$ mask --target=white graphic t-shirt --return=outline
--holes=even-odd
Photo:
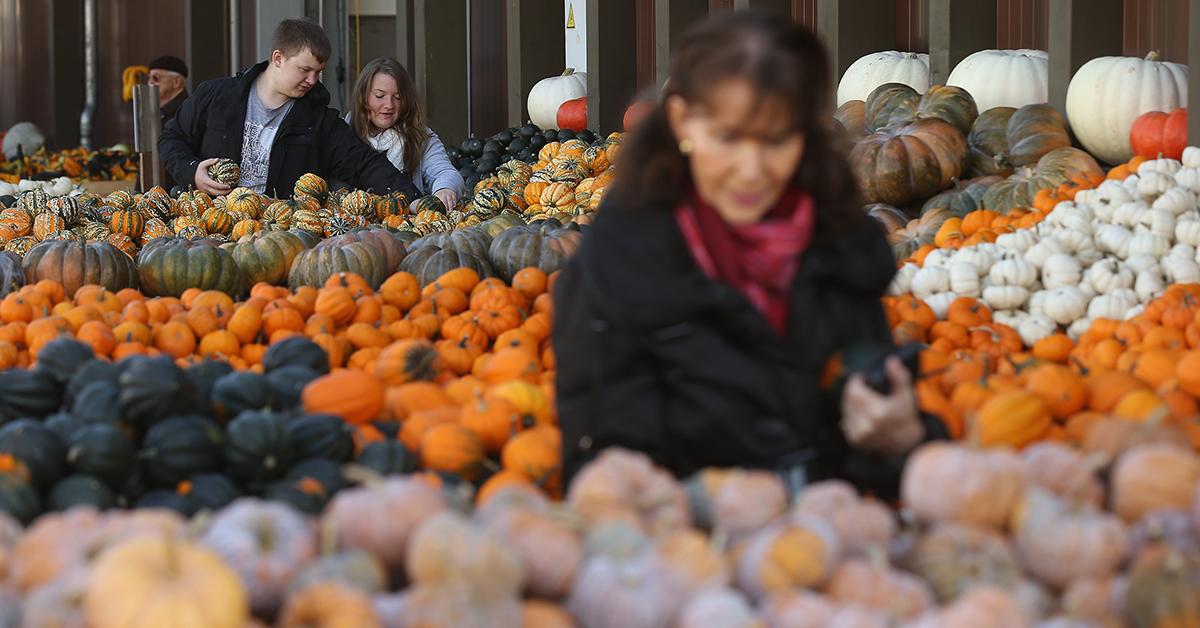
[[[293,99],[289,99],[282,105],[274,109],[267,109],[257,95],[257,85],[253,85],[249,95],[244,130],[239,186],[249,188],[258,193],[265,193],[269,170],[270,153],[276,136],[282,122],[293,105]]]

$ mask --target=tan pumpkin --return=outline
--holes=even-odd
[[[401,601],[383,618],[387,626],[403,626],[411,628],[429,627],[434,628],[456,626],[521,626],[522,614],[522,605],[517,597],[482,598],[466,586],[439,586],[419,585],[406,590]]]
[[[759,530],[786,511],[788,498],[787,493],[779,477],[771,472],[712,468],[703,470],[685,482],[694,524],[706,530],[718,530],[729,535],[731,542],[735,543]]]
[[[521,613],[521,627],[526,628],[574,628],[574,623],[567,611],[560,606],[543,600],[530,599],[522,602]]]
[[[947,607],[911,625],[911,628],[1032,628],[1033,623],[1014,595],[1000,588],[984,586],[973,589],[965,593]]]
[[[1101,505],[1104,497],[1104,490],[1095,472],[1098,460],[1085,458],[1077,449],[1061,443],[1047,441],[1032,444],[1021,452],[1021,457],[1025,464],[1026,476],[1031,486],[1039,486],[1069,500]]]
[[[338,493],[326,508],[324,517],[327,525],[332,526],[339,547],[362,549],[375,555],[391,568],[403,568],[409,540],[413,532],[426,518],[445,509],[447,504],[439,491],[416,477],[391,477],[378,485],[345,490]]]
[[[1111,575],[1125,559],[1128,549],[1125,527],[1118,517],[1099,510],[1094,505],[1069,503],[1040,487],[1030,487],[1014,513],[1012,525],[1017,553],[1026,569],[1041,581],[1056,588],[1061,588],[1082,577]]]
[[[1200,481],[1200,459],[1194,453],[1183,448],[1167,444],[1145,444],[1126,451],[1117,462],[1113,470],[1111,483],[1112,488],[1113,510],[1127,521],[1136,522],[1149,512],[1161,509],[1186,509],[1190,507]]]
[[[802,589],[794,589],[771,595],[759,605],[759,609],[768,626],[784,628],[828,628],[838,609],[837,605],[826,596]]]
[[[319,583],[297,591],[290,596],[280,615],[279,626],[288,627],[323,628],[376,628],[382,626],[373,606],[371,598],[362,592],[338,583]]]
[[[948,522],[936,524],[918,538],[910,556],[906,559],[906,567],[930,584],[939,601],[949,602],[971,588],[984,585],[993,585],[1008,589],[1014,588],[1022,581],[1022,570],[1008,538],[992,529],[975,525]]]
[[[522,564],[517,554],[492,531],[474,524],[452,511],[442,511],[424,520],[413,534],[406,560],[406,570],[410,581],[417,585],[435,586],[450,585],[463,586],[487,599],[507,597],[516,598],[521,590],[523,581]]]
[[[893,619],[910,619],[934,606],[934,596],[928,585],[918,577],[892,569],[883,562],[863,559],[850,559],[839,567],[826,587],[826,591],[830,598],[837,603],[858,605],[884,612]]]
[[[89,625],[95,628],[158,628],[176,625],[204,626],[210,628],[243,628],[249,617],[247,595],[235,573],[211,550],[170,538],[148,536],[131,539],[107,549],[95,562],[85,597],[85,612]]]
[[[746,628],[765,627],[753,608],[740,592],[724,587],[704,591],[695,596],[684,606],[676,623],[676,628],[704,628],[714,626],[720,626],[730,628]]]
[[[804,513],[824,518],[831,523],[837,533],[846,557],[866,557],[873,548],[887,548],[896,533],[895,517],[889,508],[874,500],[860,498],[855,490],[849,483],[839,480],[828,480],[810,484],[799,494],[792,512]]]
[[[524,577],[524,590],[530,595],[548,599],[561,599],[568,594],[584,558],[582,541],[577,534],[543,512],[524,508],[496,508],[498,502],[491,500],[493,514],[486,520],[489,528],[493,529],[500,540],[517,554],[523,567]]]
[[[840,548],[835,531],[825,520],[808,515],[796,515],[766,528],[754,535],[737,552],[737,581],[740,588],[759,600],[771,594],[795,588],[820,586],[832,576],[840,558]]]
[[[1158,628],[1200,626],[1200,555],[1182,553],[1170,548],[1158,547],[1138,557],[1131,572],[1126,602],[1126,615],[1134,626],[1144,626]]]
[[[1025,467],[1014,453],[1002,450],[975,450],[950,443],[932,443],[923,446],[910,455],[902,477],[902,498],[919,520],[928,522],[956,521],[1000,528],[1006,524],[1025,487]]]
[[[573,510],[590,522],[595,522],[613,518],[636,521],[645,529],[652,532],[665,531],[687,525],[690,519],[685,490],[667,471],[655,467],[645,454],[609,447],[602,452],[576,475],[568,491],[566,500]]]

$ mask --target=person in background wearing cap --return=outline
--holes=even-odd
[[[188,75],[188,68],[184,61],[174,56],[167,55],[157,58],[149,64],[148,84],[159,86],[160,110],[161,121],[164,125],[175,116],[189,95],[186,86],[186,79]]]

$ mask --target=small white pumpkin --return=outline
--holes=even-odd
[[[1098,295],[1091,300],[1087,307],[1087,317],[1093,319],[1105,318],[1115,320],[1124,320],[1129,309],[1137,305],[1136,299],[1127,299],[1123,291],[1119,290],[1104,294]]]
[[[1194,259],[1168,256],[1162,259],[1161,264],[1164,276],[1169,282],[1178,284],[1195,283],[1200,283],[1200,267]]]
[[[1031,286],[1038,278],[1037,269],[1033,264],[1023,259],[1010,259],[1000,261],[994,264],[990,270],[989,275],[994,285],[999,286],[1011,285],[1025,287]]]
[[[1083,334],[1092,326],[1092,319],[1084,317],[1077,320],[1067,327],[1067,336],[1073,341],[1078,341]]]
[[[946,291],[935,294],[924,299],[925,303],[929,306],[939,320],[946,320],[948,313],[949,306],[961,295],[951,291]]]
[[[1027,346],[1032,346],[1038,341],[1056,332],[1057,328],[1056,323],[1043,314],[1031,313],[1021,320],[1016,328],[1023,342]]]
[[[1138,273],[1135,280],[1134,289],[1140,301],[1147,302],[1160,295],[1166,290],[1166,283],[1161,271],[1156,267]]]
[[[1200,192],[1200,168],[1190,167],[1192,168],[1183,168],[1175,173],[1174,177],[1177,185],[1193,192]]]
[[[1159,268],[1159,261],[1157,257],[1146,254],[1130,255],[1124,260],[1124,264],[1136,274],[1147,270]]]
[[[1196,247],[1183,243],[1179,243],[1173,246],[1168,254],[1168,257],[1172,257],[1191,260],[1194,260],[1197,252]]]
[[[1168,190],[1160,196],[1152,203],[1152,207],[1159,208],[1168,209],[1178,216],[1187,211],[1197,209],[1197,199],[1196,194],[1182,187],[1175,186]]]
[[[1093,263],[1086,272],[1085,279],[1097,294],[1103,294],[1121,288],[1128,288],[1133,285],[1134,277],[1133,271],[1113,258],[1106,258]]]
[[[950,252],[944,249],[939,249],[932,250],[926,257],[922,266],[927,268],[930,267],[945,267],[950,257]]]
[[[1187,168],[1200,168],[1200,148],[1189,146],[1184,149],[1182,156],[1182,165]]]
[[[1138,224],[1142,214],[1150,209],[1150,205],[1144,201],[1140,200],[1125,203],[1116,208],[1109,222],[1116,225],[1131,228]]]
[[[1123,163],[1133,156],[1129,135],[1134,119],[1148,111],[1170,111],[1187,105],[1188,69],[1186,65],[1159,61],[1157,53],[1152,52],[1144,59],[1133,57],[1098,57],[1084,64],[1071,79],[1067,89],[1066,110],[1073,132],[1085,149],[1100,160],[1112,164]]]
[[[1037,243],[1037,238],[1028,230],[1017,230],[1017,231],[1002,234],[997,237],[995,244],[1001,248],[1020,253],[1024,252]]]
[[[1042,285],[1049,290],[1067,286],[1073,286],[1079,283],[1083,271],[1079,263],[1071,254],[1059,253],[1048,257],[1042,265]]]
[[[1019,310],[999,310],[993,312],[992,317],[993,321],[1015,329],[1019,327],[1029,316],[1027,312]]]
[[[1015,285],[994,285],[983,289],[983,301],[994,310],[1012,310],[1021,307],[1029,298],[1029,290],[1023,286]]]
[[[915,264],[909,261],[899,268],[894,276],[888,292],[891,296],[897,296],[911,292],[911,287],[912,279],[921,268]]]
[[[1093,241],[1083,244],[1074,254],[1076,258],[1082,266],[1087,267],[1105,257]]]
[[[1194,246],[1200,246],[1200,220],[1189,219],[1187,220],[1181,220],[1176,223],[1174,232],[1175,238],[1178,242]]]
[[[1147,172],[1139,174],[1138,191],[1139,196],[1147,201],[1152,201],[1176,185],[1173,176],[1160,172],[1151,170]]]
[[[949,289],[959,295],[974,298],[981,297],[980,273],[978,268],[970,262],[954,262],[949,267]]]
[[[1176,214],[1169,209],[1158,207],[1160,208],[1151,208],[1140,215],[1137,219],[1137,225],[1145,228],[1154,234],[1169,238],[1173,237],[1176,224]]]
[[[919,93],[923,93],[929,89],[929,54],[894,51],[881,51],[868,54],[858,59],[847,68],[838,85],[837,94],[837,107],[851,100],[865,100],[877,86],[887,83],[900,83],[910,86]]]
[[[1161,158],[1148,160],[1141,163],[1138,168],[1137,173],[1140,175],[1150,172],[1156,172],[1169,175],[1173,175],[1182,168],[1182,163],[1176,160],[1165,157],[1159,157]]]
[[[924,300],[936,293],[945,291],[949,289],[950,273],[945,267],[925,266],[912,277],[911,288],[913,296]]]
[[[972,95],[981,113],[995,107],[1003,106],[1017,108],[1030,104],[1046,103],[1048,96],[1048,57],[1046,51],[1029,49],[1011,50],[982,50],[969,55],[957,64],[946,81],[946,85],[962,87]]]
[[[1129,243],[1128,255],[1147,254],[1159,258],[1166,255],[1170,248],[1170,241],[1166,238],[1152,233],[1148,231],[1141,231],[1133,234],[1132,238]]]
[[[1133,236],[1131,231],[1118,225],[1108,224],[1102,226],[1096,231],[1094,239],[1096,244],[1101,251],[1113,254],[1120,258],[1127,258],[1130,254],[1130,246]]]
[[[985,249],[981,247],[965,247],[952,256],[951,261],[951,265],[963,263],[969,264],[975,267],[977,274],[982,275],[987,273],[993,263],[993,256]]]
[[[1054,255],[1068,252],[1066,248],[1057,238],[1046,238],[1039,241],[1024,252],[1023,259],[1036,268],[1041,268],[1047,259]]]
[[[1082,250],[1086,250],[1090,248],[1094,248],[1094,241],[1092,235],[1072,228],[1062,228],[1054,234],[1053,239],[1062,244],[1063,254],[1073,253]]]
[[[1030,314],[1040,314],[1044,313],[1045,298],[1049,295],[1049,291],[1043,289],[1031,293],[1028,303],[1027,309]]]
[[[1042,309],[1045,316],[1057,324],[1068,325],[1084,315],[1088,306],[1088,300],[1085,294],[1076,287],[1072,286],[1067,286],[1050,290],[1045,298]]]

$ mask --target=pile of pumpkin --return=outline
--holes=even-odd
[[[525,486],[506,486],[483,496],[470,514],[463,510],[463,493],[426,475],[391,475],[342,490],[315,516],[282,502],[243,497],[191,520],[165,510],[101,511],[85,506],[44,516],[24,531],[12,518],[0,517],[0,570],[5,584],[0,613],[10,624],[109,627],[188,625],[229,628],[263,625],[385,627],[395,626],[650,628],[823,627],[827,626],[985,628],[1190,625],[1200,610],[1200,457],[1170,443],[1125,443],[1112,458],[1087,457],[1062,444],[1042,443],[1017,453],[951,444],[925,445],[912,455],[903,476],[904,518],[841,481],[816,482],[791,499],[778,477],[769,472],[708,469],[681,483],[640,454],[610,449],[580,472],[560,504]]]
[[[0,181],[15,184],[24,179],[37,179],[41,180],[63,176],[78,180],[123,180],[133,178],[138,170],[137,162],[131,152],[114,149],[91,150],[83,147],[54,151],[42,147],[35,153],[0,162]]]

